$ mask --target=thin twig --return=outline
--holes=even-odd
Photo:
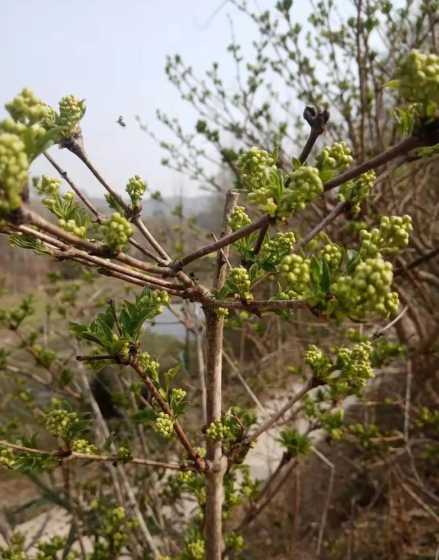
[[[320,525],[317,546],[316,550],[316,554],[318,558],[320,557],[324,534],[326,526],[329,509],[330,504],[334,485],[335,475],[335,466],[326,456],[313,446],[311,448],[314,454],[329,467],[330,471],[330,475],[326,497]]]
[[[269,430],[284,416],[284,414],[294,406],[294,404],[301,400],[305,394],[311,390],[315,385],[313,378],[310,378],[299,391],[290,396],[287,401],[281,409],[268,418],[261,426],[248,436],[247,440],[251,442],[256,440],[260,435]]]
[[[306,143],[299,157],[299,160],[302,164],[305,163],[314,145],[318,138],[324,131],[329,118],[329,113],[327,110],[319,111],[312,107],[307,106],[304,111],[303,116],[310,126],[310,133]]]

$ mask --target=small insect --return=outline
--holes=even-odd
[[[116,122],[122,127],[126,127],[127,126],[122,115],[120,116],[119,117]]]

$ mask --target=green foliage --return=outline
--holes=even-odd
[[[28,234],[20,233],[16,234],[11,234],[9,237],[9,243],[11,246],[18,247],[22,249],[32,250],[35,254],[40,255],[45,255],[50,254],[44,243],[39,240]]]
[[[79,237],[83,238],[87,237],[87,233],[90,223],[90,219],[85,209],[78,205],[72,192],[68,192],[62,196],[59,190],[61,181],[43,175],[40,179],[33,182],[38,194],[43,195],[42,202],[58,219],[58,225],[67,231],[74,234]]]
[[[5,447],[0,444],[0,465],[5,467],[11,470],[15,470],[24,473],[35,473],[48,471],[54,469],[58,463],[57,458],[49,454],[37,454]],[[35,439],[28,440],[23,439],[17,443],[20,445],[33,444],[35,443]]]
[[[102,499],[96,499],[90,503],[90,513],[93,517],[94,521],[92,534],[95,542],[93,550],[86,560],[107,560],[110,558],[116,558],[122,554],[129,540],[130,533],[136,526],[136,521],[130,517],[122,506],[116,506]]]
[[[294,429],[288,429],[281,431],[279,441],[282,446],[287,452],[290,457],[295,457],[305,455],[310,452],[311,446],[311,442],[308,436],[300,433]]]
[[[0,309],[0,325],[2,324],[6,326],[6,328],[13,330],[17,330],[21,326],[25,319],[30,317],[34,312],[34,300],[33,296],[25,296],[22,300],[17,306],[15,306],[8,310]]]
[[[59,560],[60,556],[59,554],[64,552],[66,545],[66,540],[56,535],[47,541],[41,541],[36,543],[35,550],[31,555],[27,552],[28,548],[25,543],[25,539],[23,535],[19,533],[14,533],[10,539],[7,548],[0,547],[0,552],[2,560]],[[78,557],[75,552],[71,552],[63,555],[64,560],[74,560]]]
[[[161,312],[162,305],[168,303],[168,296],[165,292],[155,291],[144,289],[136,298],[134,302],[124,301],[119,310],[116,310],[113,304],[109,304],[104,312],[99,314],[95,320],[87,326],[76,323],[71,323],[71,328],[74,334],[79,338],[93,343],[113,356],[122,359],[128,359],[131,344],[137,345],[144,323],[152,319]]]

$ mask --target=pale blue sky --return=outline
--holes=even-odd
[[[181,53],[195,68],[205,68],[214,59],[219,60],[228,79],[233,80],[233,66],[224,50],[231,37],[227,13],[233,14],[236,29],[245,42],[251,40],[254,28],[251,23],[228,5],[212,17],[222,2],[217,0],[1,0],[3,47],[0,51],[0,73],[2,80],[0,95],[0,114],[3,114],[3,105],[25,86],[30,87],[39,96],[54,106],[64,94],[72,93],[87,100],[87,112],[83,122],[87,150],[98,168],[102,170],[115,186],[122,188],[127,178],[136,173],[145,177],[153,188],[162,190],[163,194],[175,194],[183,184],[187,192],[194,192],[193,185],[160,166],[161,150],[135,125],[134,115],[138,114],[158,131],[154,113],[158,107],[178,116],[188,125],[194,122],[194,114],[179,100],[177,91],[168,83],[163,71],[166,54]],[[86,191],[94,195],[100,192],[95,182],[69,154],[56,148],[52,152]],[[125,116],[128,127],[124,129],[114,123],[120,114]],[[41,160],[33,167],[36,174],[49,169]],[[274,5],[274,0],[259,0],[259,6],[268,7]]]

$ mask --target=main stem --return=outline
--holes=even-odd
[[[224,475],[227,467],[227,459],[223,454],[221,441],[217,441],[207,438],[207,456],[208,468],[206,474],[206,499],[205,520],[206,560],[221,560],[223,549],[222,513],[224,495],[223,486]],[[206,322],[206,332],[207,354],[206,365],[207,425],[222,418],[222,363],[223,351],[224,317],[211,307],[205,306],[204,311]],[[228,246],[218,252],[214,288],[219,291],[223,287],[226,279],[229,247]],[[223,234],[227,235],[230,231],[229,220],[238,200],[238,194],[234,192],[228,192],[225,200]]]
[[[207,496],[205,516],[206,558],[210,560],[221,560],[223,546],[222,527],[223,481],[225,469],[225,459],[222,453],[222,442],[207,439],[207,459],[209,467],[206,477],[206,484]],[[222,361],[223,339],[224,318],[216,314],[214,310],[205,309],[206,325],[207,353],[206,363],[207,367],[206,377],[207,391],[207,420],[208,424],[221,419],[222,393]]]

